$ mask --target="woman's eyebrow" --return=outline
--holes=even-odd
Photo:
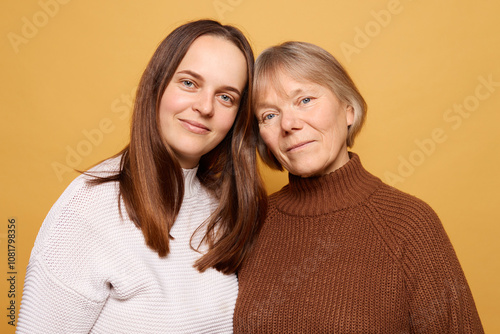
[[[231,91],[235,93],[240,96],[241,96],[241,92],[236,88],[231,86],[226,86],[222,87],[222,90]]]
[[[288,98],[294,99],[295,97],[303,94],[307,91],[301,88],[298,88],[293,90],[288,93],[282,93]],[[255,110],[269,108],[275,108],[277,107],[273,104],[265,102],[259,102],[255,104]]]
[[[176,73],[177,74],[185,74],[189,75],[198,80],[202,82],[204,82],[204,80],[203,76],[193,71],[189,70],[182,70]],[[223,90],[230,91],[231,91],[241,96],[241,94],[240,90],[232,86],[225,86],[220,88]]]
[[[299,88],[292,90],[288,95],[287,93],[287,97],[292,98],[294,98],[300,95],[304,94],[305,90],[301,88]]]
[[[176,73],[183,74],[187,74],[193,77],[198,80],[203,81],[204,81],[203,77],[199,74],[193,71],[189,70],[182,70]]]
[[[273,104],[265,102],[260,102],[255,104],[255,110],[264,109],[272,109],[277,107]]]

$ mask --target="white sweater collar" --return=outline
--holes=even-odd
[[[194,196],[198,191],[201,185],[200,184],[199,180],[196,176],[198,168],[199,167],[195,167],[190,169],[184,169],[183,167],[184,181],[184,197],[187,198]]]

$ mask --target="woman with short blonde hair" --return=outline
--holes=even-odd
[[[289,173],[289,184],[270,196],[268,215],[254,248],[238,274],[240,288],[234,316],[234,333],[484,333],[470,290],[452,246],[437,215],[426,203],[387,185],[363,168],[359,156],[349,150],[367,115],[364,100],[344,68],[325,50],[307,43],[288,42],[263,51],[256,61],[254,100],[255,128],[259,130],[259,154],[271,168],[286,169]]]

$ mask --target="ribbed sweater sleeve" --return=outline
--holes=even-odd
[[[401,265],[407,293],[410,316],[411,333],[482,333],[482,328],[470,290],[452,245],[437,214],[424,202],[412,196],[405,194],[387,186],[383,185],[372,195],[366,208],[368,216],[372,218],[372,222],[386,245],[390,255]]]
[[[16,333],[46,333],[50,329],[50,333],[89,333],[95,322],[110,292],[109,273],[112,255],[105,250],[109,244],[107,239],[112,225],[102,226],[102,222],[110,222],[114,220],[109,214],[106,205],[117,206],[117,196],[102,196],[102,192],[107,193],[117,185],[110,184],[94,187],[85,184],[86,176],[81,176],[72,183],[52,208],[41,229],[32,252],[25,279],[21,311]],[[110,192],[116,194],[115,190]]]
[[[87,296],[81,294],[73,288],[67,285],[54,275],[51,270],[43,260],[38,259],[31,262],[28,270],[31,274],[27,278],[25,282],[25,292],[23,295],[23,301],[22,312],[20,316],[20,321],[17,327],[17,333],[48,333],[47,330],[51,333],[89,333],[97,318],[104,304],[104,300],[100,300],[93,301]]]

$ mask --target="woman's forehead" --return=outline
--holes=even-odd
[[[330,87],[321,84],[308,79],[302,74],[282,69],[275,69],[268,71],[264,71],[255,75],[254,98],[255,103],[260,103],[264,99],[272,92],[282,98],[287,98],[292,97],[301,91],[309,91],[312,89],[321,87],[331,90]]]

